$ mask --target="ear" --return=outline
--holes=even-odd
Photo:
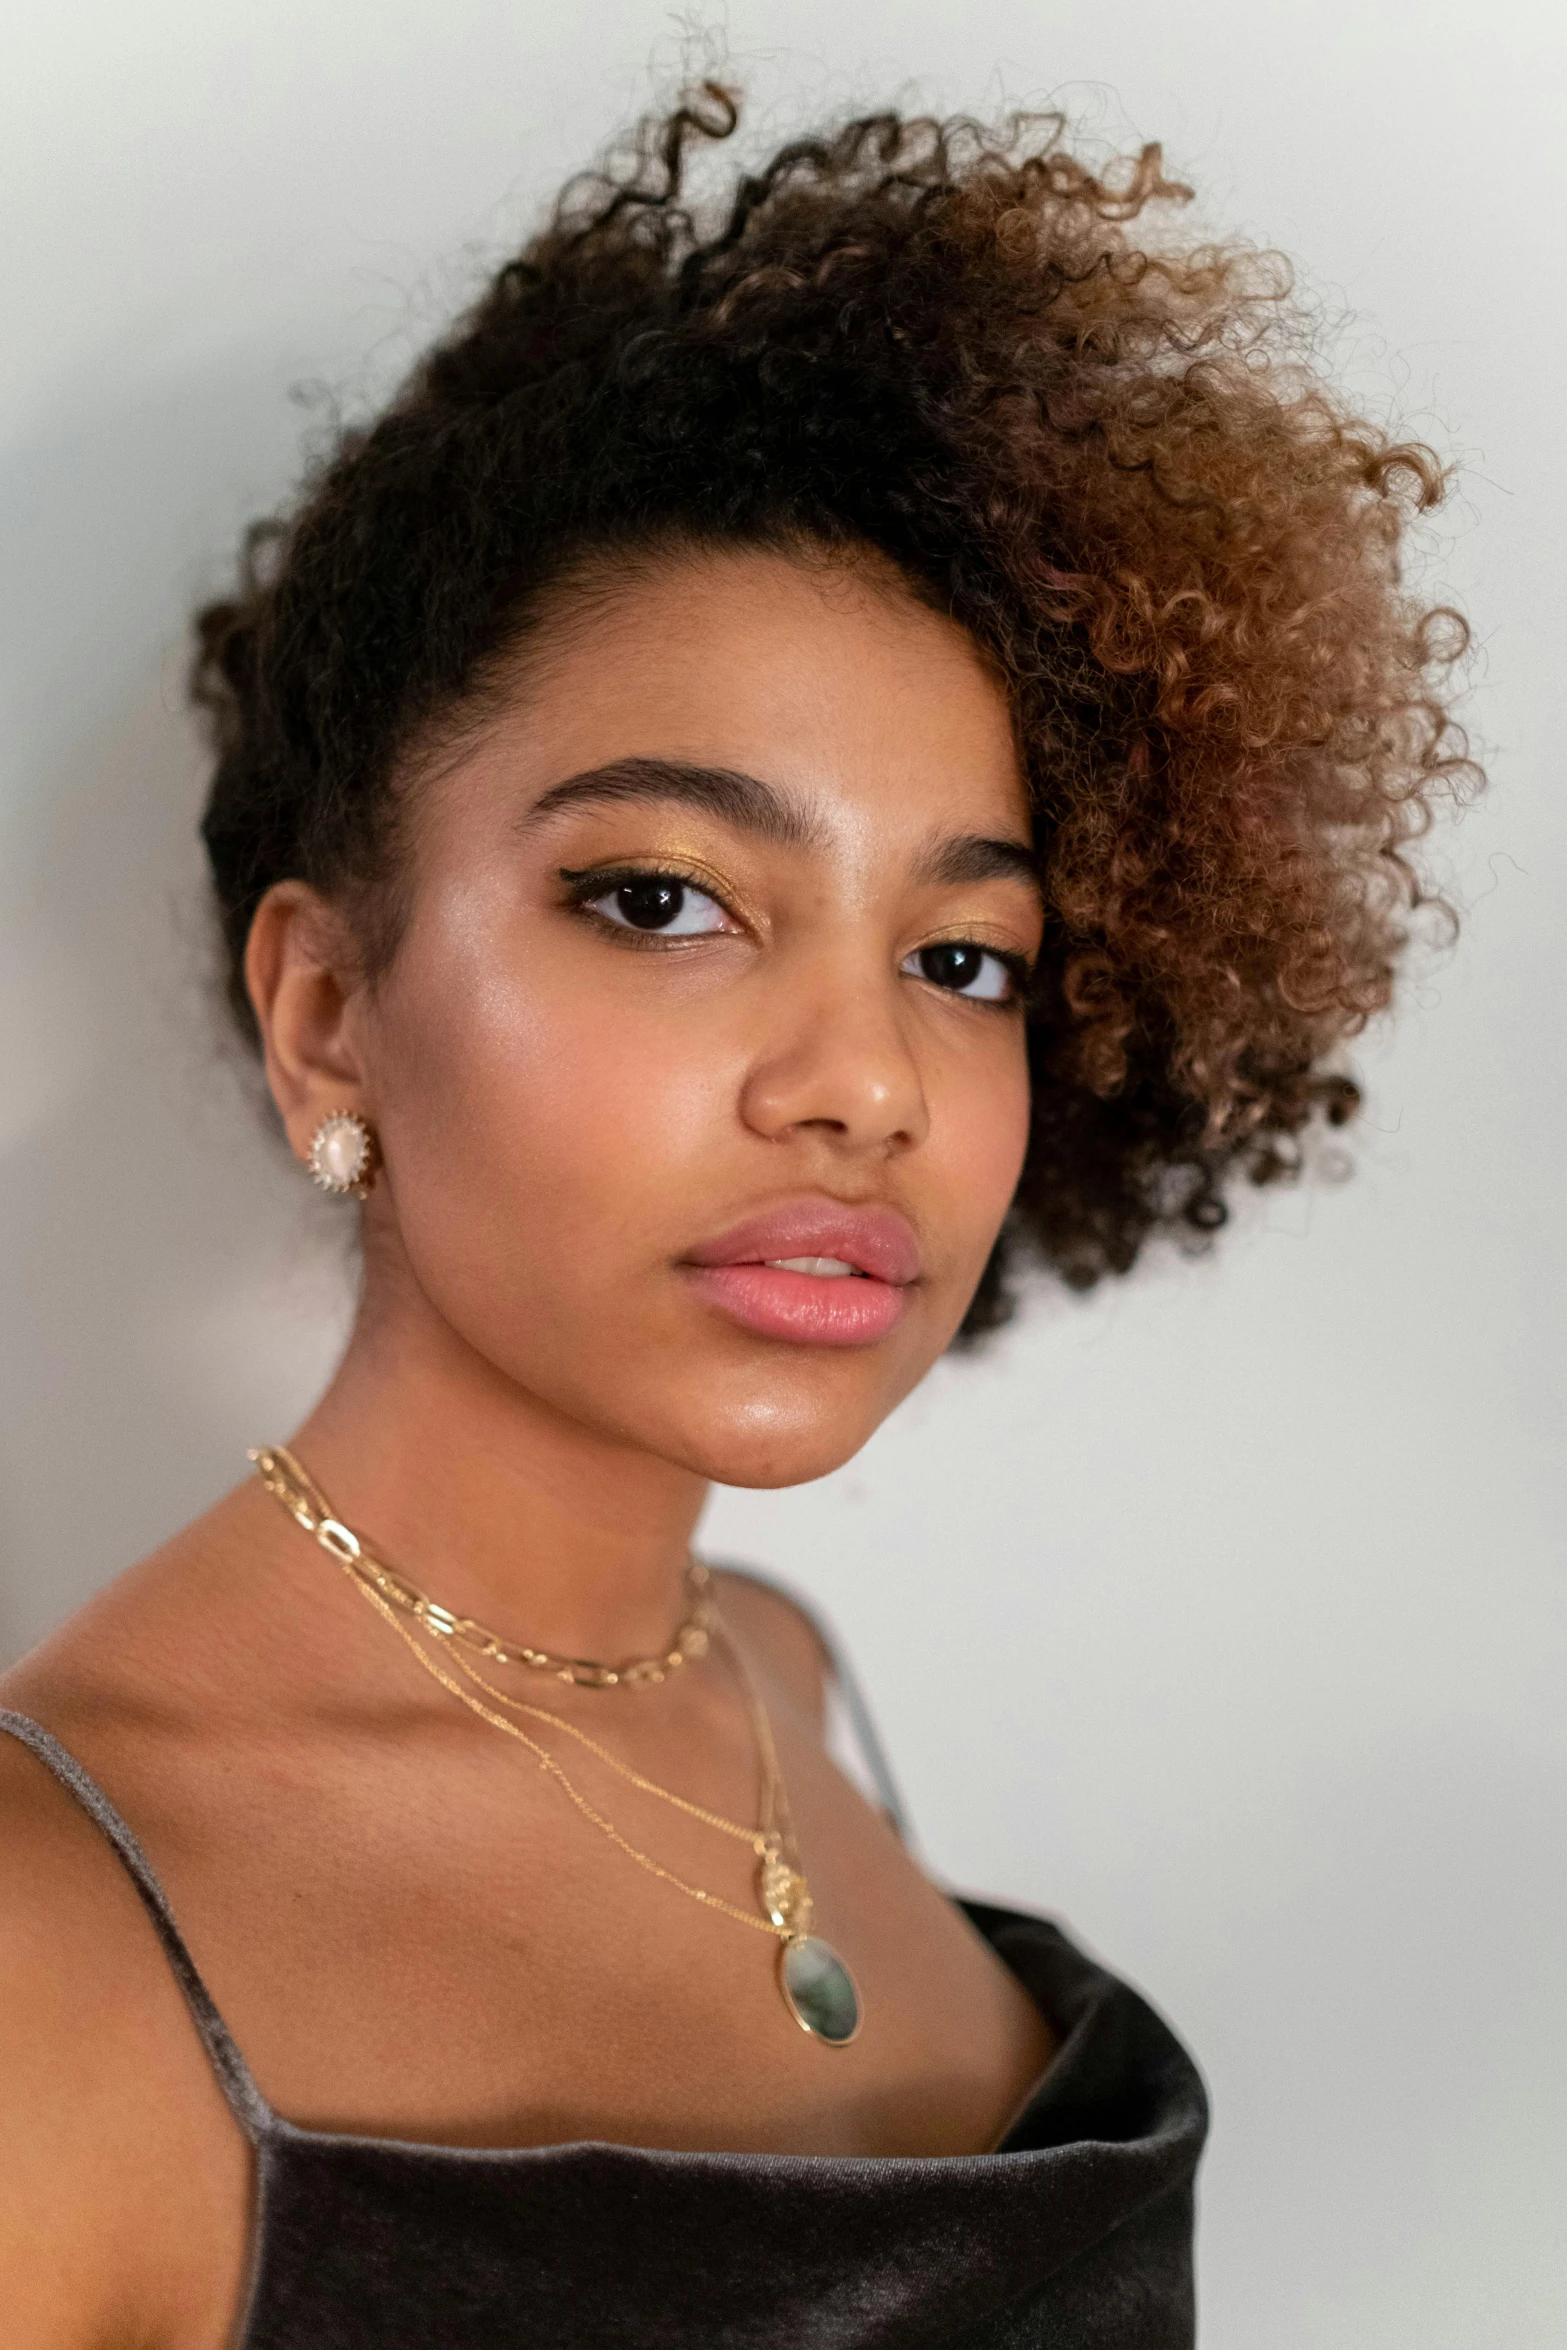
[[[290,880],[274,885],[261,901],[251,926],[245,954],[246,983],[261,1034],[267,1080],[296,1157],[305,1162],[317,1126],[335,1111],[350,1111],[370,1119],[355,1013],[363,987],[350,933],[340,912],[303,881]]]

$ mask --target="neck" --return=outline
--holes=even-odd
[[[425,1299],[407,1265],[368,1255],[364,1294],[349,1347],[329,1390],[290,1443],[340,1516],[434,1599],[533,1646],[610,1661],[662,1649],[685,1608],[684,1573],[707,1485],[701,1477],[566,1416],[476,1355]]]

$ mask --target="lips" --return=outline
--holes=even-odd
[[[757,1333],[803,1345],[868,1345],[889,1334],[903,1316],[921,1269],[918,1240],[904,1217],[887,1207],[853,1207],[820,1198],[797,1201],[752,1219],[691,1250],[682,1264],[689,1280],[707,1302]]]

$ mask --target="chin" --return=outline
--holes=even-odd
[[[708,1441],[700,1457],[684,1462],[711,1483],[753,1490],[781,1489],[808,1484],[833,1473],[854,1457],[872,1430],[852,1441],[799,1439],[770,1442],[738,1439],[731,1443]]]
[[[845,1445],[802,1445],[792,1450],[785,1448],[767,1453],[737,1447],[735,1457],[720,1462],[704,1471],[711,1482],[745,1489],[762,1490],[784,1489],[814,1482],[844,1466],[860,1448],[860,1443]]]
[[[713,1483],[751,1489],[777,1489],[809,1483],[832,1473],[856,1455],[900,1397],[779,1394],[752,1396],[737,1406],[732,1396],[682,1414],[679,1427],[665,1430],[649,1446]]]

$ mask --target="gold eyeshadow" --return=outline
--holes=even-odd
[[[583,904],[590,893],[603,895],[629,877],[665,877],[694,887],[714,897],[727,911],[757,930],[764,927],[759,916],[748,908],[744,896],[731,881],[700,857],[677,847],[658,851],[597,860],[583,868],[558,867],[558,877],[569,887],[574,903]]]

